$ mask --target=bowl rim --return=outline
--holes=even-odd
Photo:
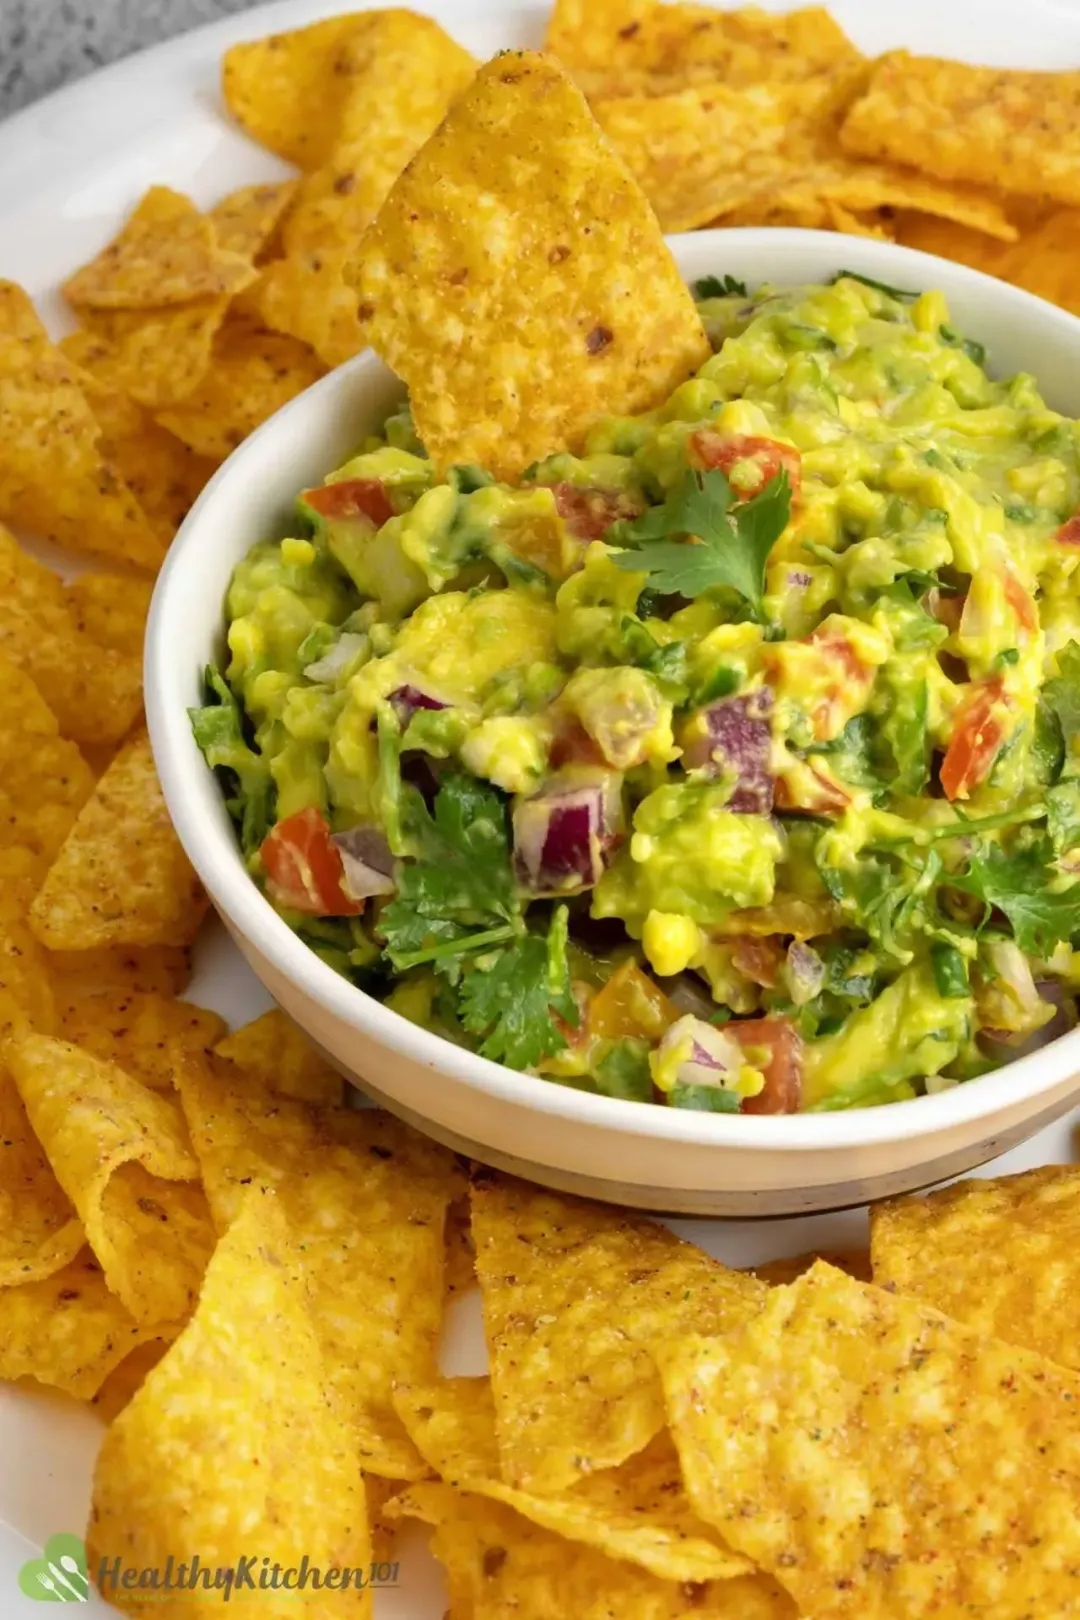
[[[179,687],[178,630],[173,623],[185,576],[214,545],[212,514],[222,489],[245,476],[245,462],[273,436],[284,434],[321,393],[340,385],[342,375],[383,366],[367,349],[296,397],[258,428],[214,474],[187,515],[169,551],[153,593],[145,640],[144,683],[148,730],[165,800],[180,841],[215,905],[236,932],[253,941],[274,969],[329,1014],[393,1053],[452,1078],[500,1103],[536,1111],[558,1120],[656,1140],[660,1144],[797,1153],[823,1153],[926,1137],[974,1123],[1026,1098],[1031,1103],[1073,1074],[1080,1085],[1080,1025],[1045,1048],[942,1092],[870,1108],[760,1116],[699,1113],[601,1096],[508,1068],[415,1025],[336,973],[293,933],[247,873],[227,819],[200,815],[195,774],[209,771],[193,740]],[[1029,293],[962,265],[893,243],[798,228],[749,228],[705,230],[667,238],[677,259],[719,249],[736,241],[745,250],[760,248],[763,258],[814,245],[887,280],[898,273],[971,285],[993,297],[1004,317],[1058,327],[1062,340],[1080,350],[1080,320]]]

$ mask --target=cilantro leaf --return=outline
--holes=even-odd
[[[620,524],[608,533],[615,543],[635,547],[613,558],[620,569],[647,574],[649,586],[663,593],[693,598],[713,587],[727,584],[743,596],[759,619],[762,615],[766,565],[770,552],[790,520],[791,493],[786,471],[782,471],[750,500],[732,506],[732,492],[726,476],[720,469],[688,469],[679,485],[660,507],[652,508],[640,518]],[[673,535],[692,537],[674,541]]]
[[[842,279],[851,279],[898,300],[903,301],[913,301],[919,297],[919,293],[908,290],[900,289],[875,279],[847,269],[840,269],[832,278],[832,284]]]
[[[1071,641],[1057,654],[1058,675],[1045,682],[1042,691],[1042,698],[1058,719],[1066,744],[1080,734],[1080,645],[1075,641]]]
[[[187,710],[194,738],[211,768],[224,772],[228,784],[226,805],[232,819],[239,824],[241,844],[245,853],[251,853],[261,845],[273,822],[274,785],[266,757],[252,749],[244,737],[240,705],[219,670],[211,665],[204,671],[208,702],[205,706]]]
[[[1069,780],[1049,789],[1046,795],[1047,826],[1055,854],[1059,856],[1075,848],[1080,842],[1080,780]]]
[[[987,909],[984,925],[992,907],[1001,911],[1009,921],[1017,943],[1024,951],[1039,957],[1049,955],[1057,943],[1070,940],[1080,929],[1080,882],[1056,892],[1049,886],[1061,877],[1044,857],[1049,853],[1044,842],[1009,854],[993,843],[973,851],[966,873],[949,879],[951,885],[982,900]]]
[[[567,908],[556,908],[547,938],[528,933],[486,962],[481,958],[463,976],[459,1001],[461,1022],[467,1032],[480,1037],[480,1054],[518,1069],[526,1069],[563,1049],[567,1043],[553,1016],[556,1011],[568,1024],[577,1025],[578,1013],[571,989],[566,950]]]
[[[629,1038],[614,1043],[608,1053],[595,1065],[594,1076],[597,1091],[603,1095],[640,1102],[652,1103],[653,1085],[649,1061],[649,1047],[645,1041]]]
[[[697,280],[694,284],[693,292],[696,299],[703,300],[708,298],[735,295],[744,297],[748,296],[746,284],[726,273],[723,277],[709,276]]]
[[[944,324],[939,327],[939,336],[946,345],[960,349],[966,356],[981,367],[985,365],[986,357],[986,349],[984,345],[975,340],[965,338],[951,327]]]

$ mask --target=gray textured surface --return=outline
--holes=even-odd
[[[0,0],[0,119],[45,94],[131,52],[223,16],[247,9],[255,0]]]

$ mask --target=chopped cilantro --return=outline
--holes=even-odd
[[[239,825],[242,848],[247,855],[259,848],[273,823],[274,785],[266,758],[251,748],[244,736],[240,706],[220,671],[209,665],[205,672],[207,705],[187,710],[194,738],[211,768],[224,772],[226,783],[226,806],[231,817]]]
[[[992,910],[996,908],[1007,918],[1019,947],[1030,954],[1041,957],[1049,955],[1057,943],[1070,940],[1080,929],[1080,882],[1059,890],[1060,875],[1047,858],[1053,854],[1048,838],[1009,854],[993,843],[974,850],[965,873],[949,880],[953,886],[980,899],[986,908],[982,926],[988,921]]]
[[[1075,848],[1080,842],[1080,780],[1068,780],[1050,788],[1046,794],[1047,826],[1055,854],[1059,856]]]
[[[653,1089],[649,1058],[649,1048],[646,1042],[634,1039],[617,1041],[595,1067],[594,1076],[597,1090],[603,1095],[641,1102],[651,1102]]]
[[[723,1113],[736,1113],[740,1111],[741,1099],[739,1094],[729,1089],[719,1086],[675,1084],[668,1096],[668,1105],[674,1108]]]
[[[986,359],[986,350],[984,345],[975,340],[965,338],[948,325],[943,324],[939,329],[939,336],[946,345],[960,350],[979,367],[984,366]]]
[[[847,269],[840,269],[832,278],[832,284],[842,279],[851,279],[898,300],[903,301],[913,301],[919,297],[919,293],[897,288],[875,279]]]
[[[708,276],[695,281],[693,290],[695,298],[699,300],[716,297],[729,296],[748,296],[746,283],[726,274],[722,277]]]
[[[959,998],[968,996],[970,992],[968,968],[966,959],[956,947],[944,940],[935,940],[930,946],[930,959],[937,990],[943,998]]]
[[[719,469],[700,471],[689,469],[667,500],[636,519],[614,525],[607,538],[614,543],[635,548],[615,557],[616,564],[627,571],[647,573],[649,586],[664,593],[694,598],[710,588],[727,584],[744,597],[757,617],[762,617],[766,565],[770,552],[788,524],[792,496],[786,472],[782,471],[750,500],[732,506],[732,492],[725,474]]]
[[[547,939],[535,934],[526,934],[488,960],[479,959],[463,977],[459,1000],[461,1023],[468,1033],[481,1037],[479,1049],[484,1056],[522,1070],[565,1048],[565,1038],[552,1017],[553,1008],[570,1025],[577,1026],[579,1014],[571,990],[566,950],[567,908],[559,906],[554,913]]]
[[[1071,739],[1080,734],[1080,645],[1075,641],[1071,641],[1057,653],[1058,675],[1046,681],[1042,693],[1043,698],[1056,715],[1061,727],[1064,739]]]

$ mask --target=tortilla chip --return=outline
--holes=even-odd
[[[188,944],[195,935],[208,903],[169,820],[145,731],[139,733],[121,749],[82,809],[34,901],[30,920],[40,942],[52,950],[83,950],[104,945]]]
[[[488,1620],[512,1616],[517,1620],[545,1620],[572,1616],[574,1620],[608,1620],[617,1615],[640,1620],[795,1620],[795,1608],[773,1581],[757,1575],[702,1584],[668,1582],[584,1544],[569,1542],[521,1517],[506,1506],[441,1483],[421,1482],[413,1485],[387,1509],[398,1517],[416,1517],[434,1526],[431,1548],[446,1569],[453,1614]]]
[[[872,1278],[870,1255],[866,1249],[850,1249],[813,1251],[791,1257],[785,1257],[746,1268],[756,1277],[772,1286],[791,1284],[821,1260],[861,1281],[870,1282]]]
[[[0,682],[4,691],[5,720],[0,732],[0,844],[22,846],[33,852],[43,876],[61,848],[79,812],[93,790],[93,778],[76,745],[60,736],[57,722],[28,673],[0,651]],[[0,639],[3,634],[4,604],[0,601]]]
[[[397,183],[366,237],[353,273],[370,341],[408,385],[417,432],[437,465],[475,461],[510,479],[553,448],[578,445],[597,418],[649,408],[701,365],[711,352],[697,312],[644,197],[599,136],[583,97],[553,61],[531,53],[505,53],[486,65]]]
[[[244,317],[228,315],[216,337],[210,366],[192,393],[180,404],[159,413],[158,421],[197,453],[216,461],[222,461],[262,422],[321,377],[325,370],[307,346],[281,333],[270,332]]]
[[[904,245],[966,264],[991,274],[998,274],[997,265],[1003,261],[1009,250],[1007,245],[981,231],[912,210],[904,210],[897,215],[896,239]]]
[[[13,902],[5,882],[5,909],[9,913],[0,920],[0,1047],[12,1035],[21,1036],[35,1029],[50,1034],[55,1026],[56,1008],[48,970],[48,958],[27,926],[22,911],[25,894],[23,878],[21,872],[16,880],[16,898]],[[13,846],[22,856],[21,846]]]
[[[147,618],[153,586],[149,580],[131,574],[88,573],[80,576],[64,588],[64,598],[80,633],[87,637],[99,648],[111,649],[141,660]]]
[[[181,1320],[192,1308],[213,1242],[213,1231],[178,1104],[125,1074],[121,1069],[61,1040],[31,1034],[8,1045],[7,1062],[34,1131],[59,1182],[74,1206],[110,1287],[137,1320],[147,1322]]]
[[[264,1558],[295,1569],[304,1557],[323,1571],[337,1565],[367,1572],[371,1556],[362,1483],[354,1451],[335,1414],[303,1293],[295,1282],[289,1231],[271,1195],[250,1191],[210,1261],[196,1315],[107,1432],[95,1470],[87,1542],[91,1569],[119,1558],[124,1566],[162,1570],[180,1547],[213,1570],[251,1557],[257,1582]],[[272,1614],[370,1616],[370,1594],[352,1588],[329,1599],[309,1583],[301,1592],[234,1591],[229,1607],[239,1615]],[[185,1591],[170,1606],[197,1620],[221,1612],[222,1591]],[[124,1612],[145,1613],[147,1593],[104,1588],[104,1595]]]
[[[1036,1351],[1065,1366],[1080,1368],[1080,1167],[1054,1166],[1008,1177],[960,1182],[922,1199],[900,1198],[871,1210],[874,1282],[913,1296],[975,1329]]]
[[[268,1089],[302,1100],[319,1103],[341,1103],[344,1099],[342,1074],[320,1055],[297,1024],[278,1008],[273,1008],[256,1019],[218,1040],[214,1045],[217,1055],[260,1080]]]
[[[223,96],[232,114],[258,142],[302,169],[314,169],[327,159],[338,127],[342,102],[349,90],[352,65],[348,46],[358,26],[365,23],[364,13],[332,17],[305,28],[233,45],[224,55],[222,71]]]
[[[664,95],[701,82],[720,81],[733,86],[793,81],[812,77],[842,62],[859,58],[855,48],[824,7],[809,7],[778,16],[754,7],[729,12],[692,4],[660,4],[655,0],[608,0],[602,5],[583,5],[581,0],[558,0],[549,25],[546,48],[560,57],[589,98],[629,95]]]
[[[967,182],[1075,205],[1080,203],[1080,72],[1038,72],[1000,69],[894,51],[878,59],[868,88],[849,113],[841,133],[845,149],[856,156],[910,163],[940,179]]]
[[[212,222],[219,247],[254,263],[271,242],[285,215],[295,202],[298,186],[294,180],[245,186],[229,193],[209,211],[208,217]]]
[[[47,1278],[74,1259],[86,1240],[72,1203],[59,1184],[34,1134],[23,1104],[10,1077],[3,1073],[0,1077],[0,1287]]]
[[[168,1348],[168,1341],[161,1339],[150,1339],[138,1346],[108,1375],[90,1402],[94,1409],[107,1425],[112,1423],[119,1414],[130,1402],[141,1387],[147,1375],[162,1359]]]
[[[159,309],[139,310],[84,310],[79,312],[90,331],[111,346],[113,375],[131,397],[153,411],[179,404],[191,395],[211,364],[214,338],[231,304],[227,297],[215,297]]]
[[[1033,222],[1013,245],[1004,245],[977,232],[911,212],[901,214],[898,221],[898,239],[906,245],[955,260],[1004,279],[1077,314],[1080,310],[1080,209],[1059,209]]]
[[[472,1237],[469,1198],[463,1197],[453,1202],[447,1211],[446,1232],[446,1285],[447,1299],[469,1292],[477,1284],[475,1244]]]
[[[57,987],[58,996],[70,998],[74,995],[111,994],[120,997],[130,994],[180,995],[187,986],[191,975],[190,953],[186,948],[157,946],[140,949],[109,947],[78,951],[45,951],[49,975]]]
[[[453,99],[473,79],[476,62],[431,19],[403,9],[370,12],[356,18],[347,49],[349,73],[335,134],[323,163],[303,179],[295,208],[285,226],[282,239],[284,258],[266,269],[254,298],[265,323],[310,344],[328,366],[338,365],[365,346],[365,337],[344,271],[358,243],[405,166],[436,129]]]
[[[873,1620],[914,1620],[927,1614],[1073,1614],[1080,1596],[1080,1382],[1043,1359],[976,1334],[921,1304],[860,1283],[820,1263],[791,1287],[773,1289],[758,1317],[724,1336],[673,1343],[659,1352],[671,1424],[689,1496],[699,1514],[783,1584],[803,1613]]]
[[[718,1332],[740,1323],[759,1308],[767,1289],[754,1278],[729,1270],[653,1221],[486,1173],[473,1181],[472,1218],[504,1478],[510,1484],[542,1494],[565,1490],[590,1471],[616,1466],[642,1450],[664,1425],[663,1399],[652,1353],[656,1345],[710,1322]]]
[[[714,1532],[693,1513],[683,1491],[678,1459],[669,1436],[663,1431],[642,1452],[617,1468],[601,1470],[558,1497],[537,1496],[506,1485],[499,1476],[499,1455],[490,1382],[487,1378],[451,1378],[424,1386],[406,1386],[395,1391],[395,1407],[423,1458],[444,1480],[506,1504],[524,1517],[554,1533],[635,1564],[666,1580],[694,1582],[728,1579],[753,1572],[748,1560],[722,1546]]]
[[[397,1531],[397,1524],[384,1514],[385,1507],[399,1494],[402,1487],[399,1481],[384,1479],[374,1474],[365,1474],[364,1480],[367,1514],[372,1543],[372,1560],[376,1565],[393,1561]]]
[[[26,294],[13,282],[0,281],[0,518],[79,551],[156,569],[165,549],[126,484],[103,454],[100,429],[62,354],[50,340]]]
[[[826,212],[829,204],[864,213],[885,206],[906,206],[944,215],[1011,241],[1016,234],[997,197],[970,187],[949,186],[895,165],[854,163],[839,147],[839,130],[843,114],[865,79],[864,68],[850,66],[802,83],[779,83],[740,88],[724,83],[705,84],[663,97],[597,101],[596,118],[639,181],[667,231],[687,230],[737,214],[745,220],[785,213],[805,224],[833,224]],[[825,218],[814,217],[824,207]]]
[[[0,1289],[0,1379],[8,1381],[29,1377],[85,1400],[91,1399],[114,1369],[145,1340],[175,1335],[176,1326],[159,1324],[150,1329],[136,1322],[106,1285],[102,1270],[87,1248],[71,1261],[43,1279]]]
[[[212,222],[185,196],[166,187],[156,185],[148,191],[112,242],[64,283],[64,295],[75,308],[134,309],[182,304],[196,298],[234,294],[254,279],[252,267],[244,257],[219,247]]]
[[[57,1032],[62,1038],[105,1061],[115,1063],[133,1078],[156,1090],[171,1092],[178,1051],[200,1054],[211,1049],[225,1032],[227,1026],[217,1012],[155,992],[130,991],[120,994],[96,991],[85,992],[76,984],[57,994]]]
[[[125,368],[110,343],[89,331],[79,331],[62,340],[60,346],[68,360],[101,429],[103,451],[121,472],[165,546],[169,544],[192,504],[216,468],[216,462],[200,456],[155,421],[147,409],[124,391]]]
[[[0,524],[0,649],[35,682],[65,736],[84,746],[113,745],[129,731],[141,712],[141,651],[102,650],[82,636],[80,625],[68,606],[67,592],[58,576],[19,547],[12,535]],[[150,582],[124,575],[132,590],[151,589]]]
[[[178,1075],[179,1090],[213,1214],[220,1230],[232,1219],[247,1184],[274,1186],[289,1222],[311,1294],[312,1316],[323,1343],[329,1381],[354,1429],[365,1471],[402,1479],[419,1477],[424,1469],[392,1406],[391,1393],[395,1380],[428,1381],[433,1378],[442,1314],[445,1207],[461,1188],[453,1157],[381,1112],[316,1107],[269,1091],[261,1081],[218,1061],[186,1064]]]

